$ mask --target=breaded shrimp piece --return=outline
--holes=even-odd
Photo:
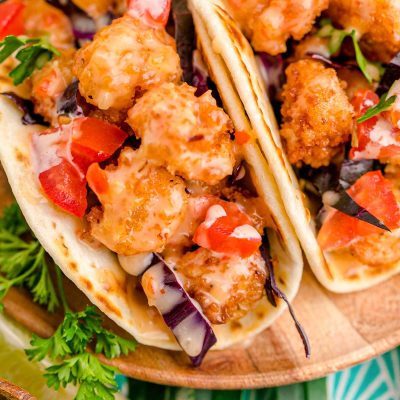
[[[187,197],[183,180],[170,174],[166,169],[158,167],[142,158],[138,157],[137,153],[129,148],[124,148],[118,160],[118,166],[108,166],[104,172],[108,183],[107,191],[97,194],[102,206],[93,208],[87,217],[90,224],[92,236],[116,253],[127,256],[145,252],[162,251],[168,239],[176,230],[185,214],[187,203]]]
[[[291,62],[302,60],[300,59],[310,58],[310,54],[318,54],[328,58],[330,58],[330,54],[328,46],[328,38],[322,38],[313,34],[308,35],[295,46],[294,55],[290,60]]]
[[[57,104],[58,100],[63,94],[65,90],[72,82],[74,78],[72,71],[73,63],[74,49],[70,49],[63,52],[61,57],[56,57],[45,65],[41,70],[35,70],[32,76],[32,91],[31,95],[35,106],[35,112],[44,116],[46,120],[53,125],[57,125],[58,121]]]
[[[379,266],[391,264],[400,260],[400,237],[392,232],[383,232],[381,233],[375,234],[359,239],[358,241],[351,245],[349,249],[352,255],[354,256],[362,262],[370,266]]]
[[[368,58],[384,62],[389,62],[400,50],[400,2],[397,0],[330,0],[328,14],[334,24],[346,29],[355,29],[361,39],[360,44],[362,49]]]
[[[335,71],[330,68],[325,68],[320,62],[308,59],[293,63],[286,70],[287,82],[284,86],[282,94],[284,102],[281,110],[283,118],[283,122],[280,133],[283,138],[289,159],[292,164],[308,164],[315,168],[329,164],[330,160],[341,151],[343,144],[348,140],[352,127],[353,109],[344,91],[345,86],[338,78]]]
[[[176,271],[181,278],[189,295],[198,301],[204,313],[213,324],[223,324],[242,317],[264,296],[264,287],[267,275],[264,262],[259,252],[248,258],[242,258],[235,256],[228,256],[214,253],[202,247],[193,252],[187,253],[181,258],[170,261],[172,265],[175,265]]]
[[[177,174],[187,179],[201,180],[209,184],[215,184],[232,173],[234,162],[233,146],[228,132],[233,128],[232,122],[225,112],[217,106],[215,100],[209,91],[198,97],[194,95],[196,88],[183,84],[179,86],[172,83],[166,83],[145,93],[128,113],[127,121],[134,131],[137,137],[142,139],[141,151],[144,157],[151,160],[159,165],[164,166],[173,174]]]
[[[103,110],[113,109],[127,109],[132,106],[136,97],[144,92],[165,82],[179,82],[182,74],[180,65],[180,61],[173,38],[168,35],[164,29],[152,28],[145,25],[129,16],[124,17],[114,20],[112,24],[100,30],[96,35],[93,41],[85,46],[76,53],[74,71],[80,82],[79,87],[80,92],[85,98],[87,102],[94,105]]]
[[[24,27],[28,36],[37,37],[47,35],[51,44],[60,49],[66,49],[74,46],[75,39],[74,37],[71,23],[69,19],[63,12],[47,3],[45,0],[25,0],[26,7],[24,13]]]
[[[329,0],[309,0],[305,1],[291,0],[228,0],[227,2],[233,16],[238,21],[248,38],[250,38],[253,46],[257,51],[263,51],[275,56],[286,51],[286,42],[291,36],[298,41],[311,30],[315,20],[328,6]]]

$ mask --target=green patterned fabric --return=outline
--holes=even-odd
[[[129,398],[133,400],[400,400],[400,348],[372,360],[321,379],[303,383],[280,387],[255,390],[219,391],[196,390],[192,389],[168,387],[134,380],[128,382],[125,391],[129,393]]]

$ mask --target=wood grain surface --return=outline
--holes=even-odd
[[[0,400],[37,400],[37,398],[33,396],[19,387],[14,385],[11,383],[5,380],[0,378]]]
[[[252,340],[224,351],[210,352],[200,368],[195,369],[191,367],[184,353],[167,351],[140,345],[135,352],[126,357],[113,360],[111,364],[117,366],[123,374],[131,377],[163,384],[215,389],[225,389],[252,388],[282,385],[317,378],[366,360],[400,345],[400,275],[371,289],[351,294],[336,294],[328,292],[315,279],[310,271],[306,268],[299,293],[293,304],[298,317],[308,333],[312,347],[312,359],[306,359],[301,341],[287,311],[269,328]],[[62,317],[59,313],[51,315],[32,302],[27,292],[19,289],[12,289],[4,300],[5,309],[8,314],[32,331],[42,336],[50,336]],[[65,279],[66,293],[73,309],[81,309],[90,302],[69,280]],[[0,207],[11,201],[6,182],[0,168]],[[106,318],[106,325],[125,337],[129,336]]]

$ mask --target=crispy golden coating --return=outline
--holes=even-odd
[[[187,253],[175,263],[177,272],[182,279],[186,290],[191,297],[198,301],[207,318],[214,324],[223,324],[242,317],[253,308],[256,302],[261,299],[264,294],[264,287],[266,279],[265,264],[259,252],[248,258],[232,257],[216,254],[202,247],[193,252]]]
[[[390,232],[382,232],[382,233],[370,235],[364,238],[359,239],[358,241],[350,246],[350,250],[351,254],[364,263],[371,266],[379,266],[391,264],[400,260],[400,237]]]
[[[44,0],[25,0],[26,7],[24,13],[24,25],[27,35],[30,36],[36,37],[48,35],[50,43],[54,46],[61,49],[69,48],[74,46],[75,39],[73,34],[71,22],[67,16],[60,10],[50,5]]]
[[[253,46],[257,51],[263,51],[275,55],[286,51],[286,42],[290,37],[299,40],[312,29],[315,20],[328,5],[328,0],[309,0],[305,1],[291,0],[228,0],[227,2],[232,14],[239,23],[247,36],[250,38]]]
[[[361,38],[360,44],[363,50],[370,59],[378,60],[384,62],[389,62],[400,50],[400,2],[397,0],[330,0],[328,14],[335,24],[346,29],[355,28]]]
[[[127,109],[133,105],[135,98],[144,92],[164,82],[179,82],[181,77],[180,59],[177,53],[174,40],[162,29],[149,28],[138,21],[128,16],[114,20],[112,24],[100,30],[96,35],[93,41],[85,46],[76,53],[74,71],[80,81],[79,88],[80,92],[85,98],[87,102],[94,105],[103,110],[111,108],[118,109]]]
[[[103,208],[94,208],[87,216],[91,226],[91,232],[94,237],[116,253],[129,256],[142,252],[162,251],[168,239],[175,231],[183,218],[187,204],[187,196],[184,183],[181,179],[170,174],[166,169],[158,167],[139,157],[135,151],[125,148],[119,158],[117,167],[111,166],[106,169],[106,175],[108,179],[108,190],[98,196]]]
[[[287,82],[284,86],[282,95],[284,102],[281,110],[283,118],[281,132],[290,162],[294,164],[306,163],[316,168],[324,165],[328,165],[331,159],[341,151],[343,144],[348,140],[352,127],[353,109],[344,91],[344,85],[337,77],[336,73],[333,69],[324,67],[320,62],[312,60],[301,60],[290,65],[286,70]]]
[[[73,63],[74,49],[70,49],[63,52],[61,57],[56,57],[45,65],[41,70],[35,70],[32,76],[32,90],[31,94],[35,107],[35,112],[43,115],[48,122],[55,126],[58,122],[57,103],[60,98],[70,83],[72,83],[74,77],[72,71]]]
[[[322,55],[330,59],[330,55],[328,47],[328,39],[319,37],[314,34],[308,35],[295,46],[294,56],[291,60],[292,62],[302,60],[300,59],[310,58],[308,53],[313,53]]]
[[[194,94],[197,89],[186,84],[178,85],[168,83],[152,89],[143,95],[129,112],[127,121],[134,131],[136,135],[142,139],[141,150],[145,158],[150,159],[159,165],[165,166],[173,174],[177,174],[187,179],[201,180],[212,185],[231,174],[234,164],[233,146],[228,133],[233,127],[232,122],[224,111],[216,105],[216,102],[209,91],[197,98]]]

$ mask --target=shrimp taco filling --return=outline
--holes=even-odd
[[[231,13],[243,27],[245,33],[258,53],[260,67],[280,123],[280,133],[285,151],[300,181],[300,186],[307,195],[305,202],[315,222],[318,243],[325,254],[346,260],[339,274],[350,279],[368,272],[389,270],[400,262],[400,211],[399,207],[400,111],[400,2],[393,0],[329,1],[313,0],[305,2],[281,1],[253,1],[227,0]]]
[[[232,121],[221,107],[198,50],[194,49],[193,38],[182,37],[179,27],[181,5],[174,10],[175,26],[170,17],[170,1],[149,1],[131,0],[127,6],[110,1],[70,2],[68,6],[56,1],[8,0],[0,4],[0,15],[7,16],[11,22],[0,25],[2,73],[2,85],[10,89],[6,93],[24,112],[23,123],[46,122],[50,128],[32,135],[31,154],[35,171],[43,194],[66,213],[82,220],[85,230],[79,234],[93,246],[104,245],[118,256],[121,266],[130,274],[139,277],[137,290],[145,292],[150,306],[155,306],[183,349],[197,366],[216,340],[211,324],[226,324],[246,316],[266,294],[265,284],[272,268],[267,249],[266,228],[276,229],[268,210],[250,180],[250,167],[243,158],[242,146],[251,140],[251,132],[235,131]],[[76,27],[63,12],[85,13],[86,23]],[[180,50],[170,33],[174,31]],[[28,62],[24,58],[24,52],[31,54]]]

